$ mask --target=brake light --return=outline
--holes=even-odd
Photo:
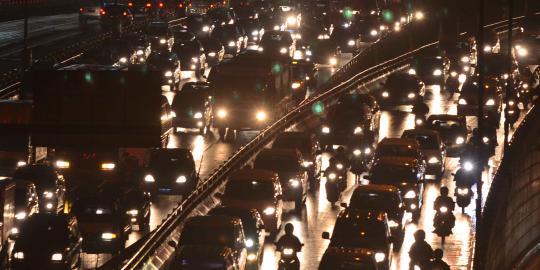
[[[147,3],[146,6],[148,8],[152,7],[152,4],[151,3]]]
[[[128,5],[129,7],[133,7],[133,3],[131,2],[129,2]]]
[[[123,16],[127,16],[128,15],[127,12],[123,12]]]
[[[106,11],[102,9],[100,11],[101,16],[102,15],[106,15]]]
[[[85,11],[84,10],[82,7],[78,10],[81,12]]]
[[[164,6],[163,2],[161,2],[158,4],[159,8],[163,8]]]

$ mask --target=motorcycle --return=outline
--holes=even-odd
[[[352,156],[350,164],[350,170],[355,176],[356,182],[358,183],[360,179],[362,173],[367,171],[369,164],[372,159],[373,153],[371,146],[367,145],[368,146],[360,146],[356,148],[352,151]]]
[[[433,223],[435,228],[434,232],[441,238],[441,243],[444,244],[446,237],[452,234],[452,229],[455,224],[455,218],[452,212],[450,207],[446,205],[443,205],[438,208],[436,213],[434,219]]]
[[[278,266],[278,270],[296,270],[300,269],[300,263],[296,253],[299,252],[292,247],[284,246],[279,250],[281,254],[281,257]]]
[[[331,203],[333,204],[338,201],[342,191],[344,190],[343,185],[344,180],[345,182],[343,175],[339,171],[337,164],[335,168],[328,168],[325,172],[326,182],[325,184],[327,200]]]
[[[471,202],[473,194],[471,190],[472,185],[476,182],[474,180],[477,176],[471,166],[466,168],[460,168],[457,172],[453,174],[456,184],[455,193],[457,205],[462,209],[462,213],[464,213],[465,209]]]

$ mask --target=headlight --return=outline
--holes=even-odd
[[[288,52],[287,48],[283,47],[282,47],[279,52],[282,54],[286,54]]]
[[[102,163],[101,165],[101,169],[104,170],[114,170],[115,168],[115,163]]]
[[[257,255],[252,253],[250,253],[249,255],[248,253],[247,260],[252,262],[253,261],[257,260]]]
[[[17,220],[21,220],[25,219],[27,214],[24,212],[20,212],[16,214],[15,217]]]
[[[187,177],[183,175],[179,176],[176,180],[176,183],[182,183],[180,184],[185,183],[187,182]]]
[[[291,86],[293,88],[291,89],[296,89],[300,88],[301,84],[302,83],[297,82],[293,82]]]
[[[356,45],[356,44],[355,40],[349,40],[347,44],[348,46],[352,46],[351,47]]]
[[[10,233],[14,235],[18,234],[19,232],[18,228],[16,227],[12,227]]]
[[[299,180],[295,179],[289,179],[289,184],[293,187],[295,188],[300,186],[300,184]]]
[[[367,147],[364,149],[364,153],[367,155],[371,154],[372,151],[371,148]]]
[[[228,44],[229,47],[235,47],[236,45],[237,44],[233,41],[230,41]]]
[[[125,213],[131,216],[137,216],[139,212],[137,209],[133,209],[128,211]]]
[[[127,58],[126,57],[122,57],[118,60],[122,63],[127,63]]]
[[[262,121],[266,120],[267,116],[267,114],[263,111],[259,111],[258,113],[257,111],[256,118],[258,121]]]
[[[370,31],[370,35],[373,36],[377,36],[378,35],[378,31],[373,29],[373,30]]]
[[[436,69],[433,71],[433,75],[436,76],[441,76],[442,74],[442,70],[438,69]]]
[[[311,50],[306,50],[306,52],[305,52],[307,56],[312,56],[312,54]]]
[[[319,34],[317,38],[320,40],[327,39],[329,39],[329,35],[327,34]]]
[[[377,252],[375,255],[375,258],[376,262],[380,262],[379,263],[384,261],[386,256],[385,254],[381,252]]]
[[[460,137],[462,136],[458,137],[457,136],[455,143],[458,144],[463,144],[465,141],[464,137]]]
[[[283,254],[286,255],[292,255],[294,252],[295,251],[291,248],[284,248],[283,250]]]
[[[336,179],[336,177],[337,177],[335,173],[330,173],[328,176],[329,179],[332,180]]]
[[[467,77],[465,74],[460,74],[458,78],[458,82],[460,83],[464,83],[466,81]]]
[[[484,136],[482,139],[484,143],[487,143],[491,140],[489,138]]]
[[[528,89],[529,85],[525,83],[523,84],[522,85],[523,90],[524,89]]]
[[[114,233],[102,233],[101,236],[102,239],[105,240],[112,240],[117,238],[117,235]]]
[[[264,50],[264,48],[259,46],[257,49],[259,52],[263,52]]]
[[[297,23],[297,19],[295,17],[291,16],[290,15],[287,19],[287,23],[290,25],[296,24]]]
[[[160,39],[159,43],[160,41],[160,44],[165,44],[167,42],[166,39]]]
[[[47,203],[46,205],[46,209],[50,209],[49,210],[53,208],[53,204],[51,203]]]
[[[405,194],[404,198],[411,199],[416,197],[416,192],[414,190],[410,190]]]
[[[429,164],[435,164],[439,163],[439,159],[435,157],[431,157],[428,161]]]
[[[321,131],[323,132],[321,133],[328,134],[330,133],[330,128],[328,127],[322,127]]]
[[[272,215],[274,214],[276,209],[273,207],[268,207],[264,209],[263,212],[266,215]]]
[[[20,251],[19,252],[15,252],[13,256],[14,258],[15,259],[20,260],[24,259],[24,253]]]
[[[451,71],[450,74],[451,77],[455,77],[459,74],[455,71]]]
[[[259,31],[256,30],[251,33],[253,37],[254,36],[258,36],[259,35]]]
[[[214,52],[209,52],[208,55],[210,57],[215,57],[216,55],[216,53]]]
[[[413,210],[417,208],[417,205],[413,203],[414,204],[410,204],[410,209]]]
[[[166,71],[164,74],[165,77],[172,77],[173,75],[172,71]]]
[[[294,53],[293,58],[296,59],[301,59],[303,58],[303,54],[302,51],[296,50]]]
[[[61,169],[65,169],[70,167],[70,163],[67,161],[59,160],[55,162],[56,167],[57,167]]]
[[[486,45],[483,50],[485,51],[483,52],[491,52],[492,51],[492,47],[488,45]]]
[[[355,128],[353,133],[356,135],[362,133],[362,128],[361,127],[357,127]]]
[[[273,28],[273,30],[277,30],[276,31],[280,30],[280,26],[279,25],[275,25]]]
[[[337,59],[335,57],[331,57],[329,60],[330,65],[335,66],[337,63]]]
[[[467,105],[467,101],[465,99],[461,98],[460,100],[459,98],[458,104],[461,105]]]
[[[474,167],[473,163],[471,162],[468,161],[464,162],[463,166],[466,171],[471,171]]]
[[[389,93],[387,91],[383,91],[385,92],[381,92],[383,93],[381,94],[383,98],[385,98],[389,97]]]
[[[223,109],[219,110],[218,110],[217,114],[218,118],[225,118],[227,115],[227,111]]]
[[[391,228],[394,228],[399,226],[399,223],[393,220],[389,220],[388,222],[388,226]]]
[[[422,20],[424,17],[424,13],[420,11],[419,11],[415,13],[415,18],[418,20]]]
[[[19,167],[27,165],[28,164],[24,161],[18,161],[17,163],[17,167]]]
[[[405,23],[407,20],[407,18],[405,17],[401,17],[400,20],[401,23]]]
[[[443,206],[439,208],[439,210],[441,213],[445,213],[448,212],[448,208],[444,206]]]
[[[210,29],[210,27],[208,26],[203,26],[202,29],[203,32],[208,32]]]
[[[469,63],[470,62],[470,58],[468,56],[464,56],[461,58],[461,62],[465,63]]]
[[[53,192],[49,191],[45,191],[44,190],[43,195],[46,199],[50,199],[53,198],[54,194]]]
[[[496,105],[495,104],[495,100],[493,99],[488,99],[485,104],[485,105],[490,106]]]
[[[356,156],[360,156],[362,153],[363,152],[359,149],[355,149],[353,152],[353,155]]]
[[[203,116],[201,112],[198,112],[194,114],[193,117],[195,119],[201,119]]]
[[[254,245],[254,241],[251,239],[246,239],[245,244],[246,247],[249,248],[253,247]]]
[[[199,59],[195,57],[194,57],[190,60],[194,63],[198,63],[199,61]]]
[[[510,106],[514,106],[515,105],[515,101],[514,100],[510,100],[509,102],[508,100],[508,105]]]
[[[388,28],[384,25],[381,25],[379,28],[380,31],[383,31],[387,29]]]
[[[342,169],[344,168],[343,164],[339,163],[337,164],[336,165],[337,169],[341,170]]]
[[[467,195],[469,193],[469,189],[467,188],[458,188],[457,191],[458,194],[461,195]]]
[[[144,51],[142,50],[137,50],[136,53],[139,57],[140,56],[144,54]]]
[[[53,255],[52,253],[51,260],[52,261],[62,261],[63,257],[64,256],[60,253],[54,253]]]
[[[172,118],[176,118],[177,116],[176,112],[175,111],[171,111],[171,114],[170,114]]]
[[[407,97],[410,99],[412,99],[416,97],[416,94],[414,93],[409,93]]]
[[[423,122],[423,119],[419,118],[417,118],[415,122],[417,126],[418,125],[419,126],[423,124],[424,120]]]
[[[518,56],[523,57],[528,55],[528,50],[526,48],[520,47],[517,50],[517,52]]]
[[[416,75],[416,70],[412,68],[411,67],[408,71],[408,74],[412,75]]]
[[[303,161],[302,165],[304,166],[302,167],[307,167],[305,168],[312,166],[313,164],[313,162],[309,161]]]
[[[151,175],[149,174],[144,177],[145,182],[155,182],[155,178]]]

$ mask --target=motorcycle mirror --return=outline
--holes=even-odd
[[[322,234],[322,238],[326,240],[329,240],[330,239],[330,235],[329,232],[323,232]]]
[[[340,206],[344,208],[347,208],[348,207],[347,203],[341,203]]]

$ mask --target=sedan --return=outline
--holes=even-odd
[[[203,48],[201,44],[198,40],[194,40],[190,41],[183,41],[175,42],[171,50],[178,55],[180,59],[181,67],[181,71],[194,71],[197,78],[200,78],[204,73],[207,65],[206,62],[206,55]]]
[[[200,41],[203,47],[208,65],[210,67],[214,66],[220,63],[224,58],[225,53],[225,49],[223,45],[218,39],[214,38],[201,38]]]
[[[295,48],[295,42],[291,36],[290,32],[284,31],[278,31],[273,30],[269,31],[265,31],[264,35],[262,36],[261,41],[259,46],[259,50],[266,54],[271,55],[281,55],[286,56],[293,57]]]
[[[172,194],[187,196],[194,190],[198,182],[198,178],[193,157],[190,150],[186,149],[156,149],[151,153],[148,165],[144,170],[143,179],[144,188],[154,194],[163,194],[167,195]]]
[[[436,180],[439,181],[441,180],[445,170],[446,156],[446,147],[440,136],[438,132],[433,130],[427,129],[411,129],[403,131],[402,138],[411,139],[415,139],[418,143],[420,145],[420,149],[425,159],[427,164],[426,169],[426,175],[434,175]]]
[[[389,75],[380,92],[378,100],[382,106],[411,105],[412,105],[419,99],[423,99],[425,92],[425,85],[419,77],[413,74],[409,74],[404,72],[399,72]]]

